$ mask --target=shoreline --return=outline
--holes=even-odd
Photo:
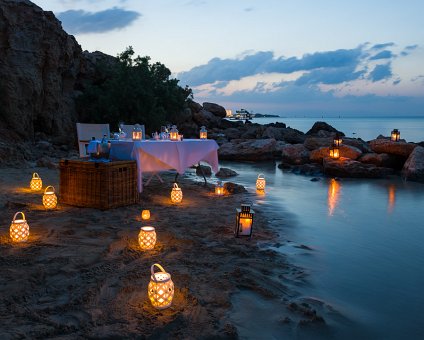
[[[104,211],[60,205],[56,211],[45,211],[41,204],[41,193],[32,193],[27,188],[32,172],[36,170],[45,181],[45,185],[58,183],[58,171],[44,168],[26,169],[0,169],[3,190],[0,196],[0,216],[2,227],[0,247],[2,258],[0,269],[3,274],[0,282],[3,287],[0,334],[11,337],[21,334],[32,337],[44,337],[61,335],[91,337],[124,336],[128,337],[165,335],[179,338],[211,336],[237,338],[237,329],[232,320],[234,296],[250,292],[268,301],[278,301],[287,308],[278,311],[280,319],[287,324],[289,334],[302,325],[317,325],[321,329],[326,324],[313,304],[296,304],[299,294],[290,285],[304,275],[302,269],[290,264],[282,254],[262,246],[266,244],[275,244],[276,231],[270,226],[269,218],[256,209],[253,239],[236,239],[233,234],[235,208],[251,197],[250,192],[217,198],[212,193],[212,188],[183,177],[180,182],[184,195],[183,204],[176,206],[170,203],[169,194],[174,174],[164,174],[165,184],[153,183],[145,189],[138,204]],[[154,309],[146,296],[152,263],[160,263],[172,276],[175,286],[174,302],[170,308],[160,311]],[[9,241],[8,226],[15,211],[25,211],[30,229],[30,240],[25,244],[15,246]],[[149,224],[156,227],[158,242],[154,250],[145,253],[139,250],[136,237],[140,226]],[[151,223],[141,223],[140,213],[143,208],[151,209]]]

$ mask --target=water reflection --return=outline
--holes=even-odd
[[[335,208],[336,208],[338,204],[340,199],[340,196],[341,184],[333,178],[329,183],[328,194],[328,214],[329,216],[333,216]]]
[[[388,187],[388,213],[392,213],[394,209],[396,196],[395,197],[396,191],[396,187],[394,184],[390,184]]]

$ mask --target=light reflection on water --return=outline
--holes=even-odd
[[[295,288],[306,296],[314,296],[329,303],[360,327],[353,334],[361,334],[363,338],[382,338],[386,339],[419,338],[424,332],[422,316],[424,277],[424,184],[404,182],[397,178],[386,180],[345,179],[337,180],[323,178],[316,182],[311,182],[309,177],[283,172],[272,163],[253,164],[222,162],[221,166],[225,166],[237,171],[240,175],[230,180],[245,186],[256,198],[256,203],[263,212],[287,222],[282,227],[278,226],[282,241],[290,240],[298,244],[304,244],[314,249],[307,254],[303,251],[294,252],[290,246],[281,247],[280,251],[290,255],[290,261],[305,268],[309,271],[308,283]],[[256,196],[255,181],[259,172],[264,173],[268,184],[264,195]],[[345,338],[353,338],[350,329],[341,329],[339,334]]]

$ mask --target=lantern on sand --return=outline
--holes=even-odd
[[[138,241],[141,249],[144,250],[150,250],[154,248],[156,241],[156,235],[155,228],[151,226],[145,226],[140,228],[140,231],[138,235]]]
[[[398,129],[394,129],[393,131],[392,129],[391,136],[391,141],[399,141],[400,139],[400,131]]]
[[[329,148],[329,153],[330,157],[334,159],[338,159],[340,156],[340,152],[339,147],[333,146]]]
[[[23,212],[16,212],[14,216],[10,226],[10,236],[13,242],[24,242],[28,240],[29,234],[29,225],[28,225]],[[18,213],[19,214],[23,215],[21,219],[17,219],[17,217]]]
[[[155,264],[151,266],[151,278],[148,287],[148,296],[153,306],[158,309],[163,309],[167,308],[171,306],[174,293],[174,285],[171,279],[171,275],[164,270],[160,264]],[[162,271],[154,273],[154,268],[156,266]]]
[[[150,211],[148,210],[142,210],[141,216],[143,220],[149,220],[150,218]]]
[[[221,181],[218,181],[215,187],[215,194],[218,196],[222,196],[224,193],[224,189],[223,185]]]
[[[206,126],[202,126],[200,130],[200,139],[207,139],[207,131],[205,127]]]
[[[135,124],[132,133],[132,138],[134,141],[138,141],[142,140],[143,136],[142,135],[142,129],[140,125],[139,124]]]
[[[171,193],[171,201],[174,203],[181,203],[183,198],[183,194],[181,189],[182,188],[178,187],[177,183],[174,183]]]
[[[42,200],[43,204],[46,209],[52,209],[56,208],[57,204],[57,197],[55,194],[55,190],[53,186],[49,186],[45,188],[44,194]]]
[[[333,146],[339,147],[342,143],[342,139],[340,135],[337,132],[336,134],[333,138]]]
[[[33,173],[33,176],[30,182],[30,189],[34,191],[38,191],[42,189],[42,180],[39,176],[38,173]]]
[[[259,174],[257,179],[256,182],[256,189],[259,190],[264,190],[266,185],[266,182],[263,174]]]
[[[177,129],[175,125],[173,125],[170,130],[169,135],[170,140],[174,141],[178,141],[179,139],[178,129]]]
[[[236,218],[235,237],[244,236],[252,237],[253,223],[254,212],[250,207],[250,205],[246,204],[242,204],[240,209],[236,208]]]

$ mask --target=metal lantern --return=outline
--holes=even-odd
[[[141,216],[143,220],[149,220],[150,218],[150,211],[148,210],[142,210]]]
[[[398,129],[394,129],[393,131],[392,129],[391,136],[391,141],[396,141],[396,142],[400,140],[400,131]]]
[[[133,130],[132,134],[132,138],[134,141],[138,141],[142,140],[142,129],[140,125],[139,124],[135,124]]]
[[[236,219],[235,236],[237,237],[242,236],[246,236],[251,237],[253,228],[253,222],[254,212],[248,204],[242,204],[240,210],[238,207],[236,210]]]
[[[174,183],[173,188],[171,192],[171,201],[174,203],[181,203],[183,198],[183,194],[182,191],[180,187],[178,187],[177,183]]]
[[[42,180],[39,176],[38,173],[33,173],[33,176],[30,182],[30,189],[34,191],[38,191],[42,189]]]
[[[263,174],[259,174],[257,179],[256,182],[256,189],[259,190],[264,190],[266,185],[266,182]]]
[[[159,264],[153,264],[151,267],[151,278],[148,287],[148,296],[153,306],[158,309],[163,309],[167,308],[171,306],[174,293],[174,285],[171,279],[171,275],[165,271],[163,267]],[[154,267],[156,266],[162,271],[154,273]]]
[[[151,226],[144,226],[143,228],[142,226],[138,235],[138,241],[141,249],[144,250],[150,250],[154,248],[156,241],[156,235],[155,228]]]
[[[221,181],[218,181],[215,187],[215,193],[217,196],[221,196],[224,195],[224,189],[223,185]]]
[[[340,135],[337,132],[333,139],[333,146],[339,147],[342,143],[342,139]]]
[[[46,209],[52,209],[56,208],[57,204],[57,197],[55,194],[55,190],[53,186],[49,186],[45,188],[44,194],[42,200],[43,204]]]
[[[329,148],[329,153],[331,158],[335,159],[339,159],[340,155],[340,152],[339,147],[333,146]]]
[[[13,242],[24,242],[28,240],[29,234],[29,225],[28,225],[23,212],[16,212],[14,216],[10,226],[10,236]],[[21,219],[17,219],[17,217],[18,213],[19,214],[23,215]]]
[[[178,141],[179,139],[178,129],[177,129],[175,125],[174,124],[171,128],[170,132],[169,133],[169,139],[173,141]]]
[[[200,130],[200,139],[207,139],[207,131],[205,127],[206,126],[202,126]]]

